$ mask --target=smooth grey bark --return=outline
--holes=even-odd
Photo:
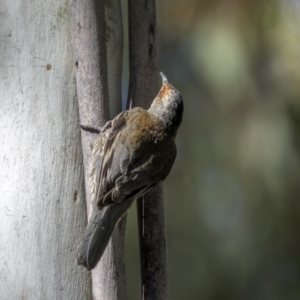
[[[122,36],[122,23],[120,18],[121,14],[119,0],[110,1],[106,1],[106,7],[104,7],[104,1],[82,0],[69,0],[70,15],[72,26],[73,45],[76,68],[76,77],[79,107],[80,117],[80,122],[85,125],[97,126],[102,125],[109,119],[109,104],[110,102],[111,117],[115,116],[121,108],[121,81],[122,49],[123,45]],[[122,300],[127,299],[124,258],[124,222],[115,228],[112,238],[96,268],[92,270],[93,299],[98,300],[112,300],[117,299]],[[91,183],[89,178],[91,161],[91,143],[96,137],[96,135],[82,130],[82,145],[84,157],[86,196],[88,210],[90,215],[91,199]],[[107,69],[109,72],[109,84],[107,77]],[[105,19],[108,19],[106,28]],[[107,100],[111,96],[111,102]]]
[[[2,0],[0,6],[1,23],[0,30],[0,139],[0,255],[1,259],[0,270],[0,299],[12,300],[17,299],[91,299],[90,274],[76,264],[76,249],[83,233],[86,216],[82,155],[80,144],[80,132],[78,126],[78,108],[74,78],[74,65],[67,12],[67,0],[51,0],[43,1],[33,0],[29,2],[18,0],[12,1]]]
[[[158,92],[157,47],[157,34],[156,23],[155,0],[145,0],[141,1],[135,0],[128,0],[129,20],[129,45],[130,67],[130,77],[128,101],[132,101],[133,106],[140,106],[147,109]],[[151,189],[142,199],[138,199],[137,203],[141,264],[142,290],[142,299],[149,300],[163,300],[168,299],[167,262],[163,194],[161,184]]]
[[[120,0],[105,0],[104,4],[105,6],[106,34],[106,40],[107,66],[107,70],[109,99],[110,117],[112,119],[118,114],[119,114],[122,108],[122,93],[121,95],[122,87],[122,73],[123,51],[123,29],[122,18],[121,5]]]

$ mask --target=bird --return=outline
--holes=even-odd
[[[167,78],[161,71],[162,87],[153,101],[149,109],[144,109],[140,107],[135,107],[122,112],[109,122],[99,131],[99,135],[92,146],[92,164],[90,178],[92,185],[92,208],[91,216],[85,231],[83,240],[78,250],[78,263],[90,270],[96,266],[103,254],[115,227],[127,212],[133,201],[144,195],[147,191],[167,177],[170,172],[175,160],[177,152],[175,141],[178,129],[182,122],[184,106],[182,97],[179,91],[169,83]]]

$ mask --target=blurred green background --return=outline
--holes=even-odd
[[[166,0],[157,2],[157,10],[159,42],[159,69],[165,72],[170,82],[182,93],[185,104],[184,120],[177,139],[178,157],[170,175],[164,183],[168,250],[170,292],[172,300],[225,299],[262,300],[300,299],[300,130],[300,1],[228,0]],[[140,299],[139,262],[135,205],[129,213],[126,248],[129,300]],[[128,65],[124,62],[125,82],[128,78]]]

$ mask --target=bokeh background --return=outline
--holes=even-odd
[[[167,230],[170,291],[172,300],[222,299],[265,300],[300,299],[300,95],[300,0],[258,0],[165,0],[157,2],[157,10],[159,42],[159,68],[166,73],[170,81],[182,93],[185,103],[184,120],[177,139],[178,157],[171,174],[165,182],[166,232]],[[140,299],[139,258],[135,206],[129,214],[126,242],[126,249],[129,299]],[[125,41],[124,83],[124,96],[128,77],[127,46]],[[125,40],[128,36],[125,27]],[[126,16],[126,4],[123,9]]]

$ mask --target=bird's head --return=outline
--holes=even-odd
[[[162,78],[162,86],[158,94],[154,100],[149,110],[152,113],[159,116],[171,126],[177,129],[180,125],[182,121],[183,109],[183,101],[180,92],[176,89],[169,83],[165,74],[161,72],[160,74]]]

